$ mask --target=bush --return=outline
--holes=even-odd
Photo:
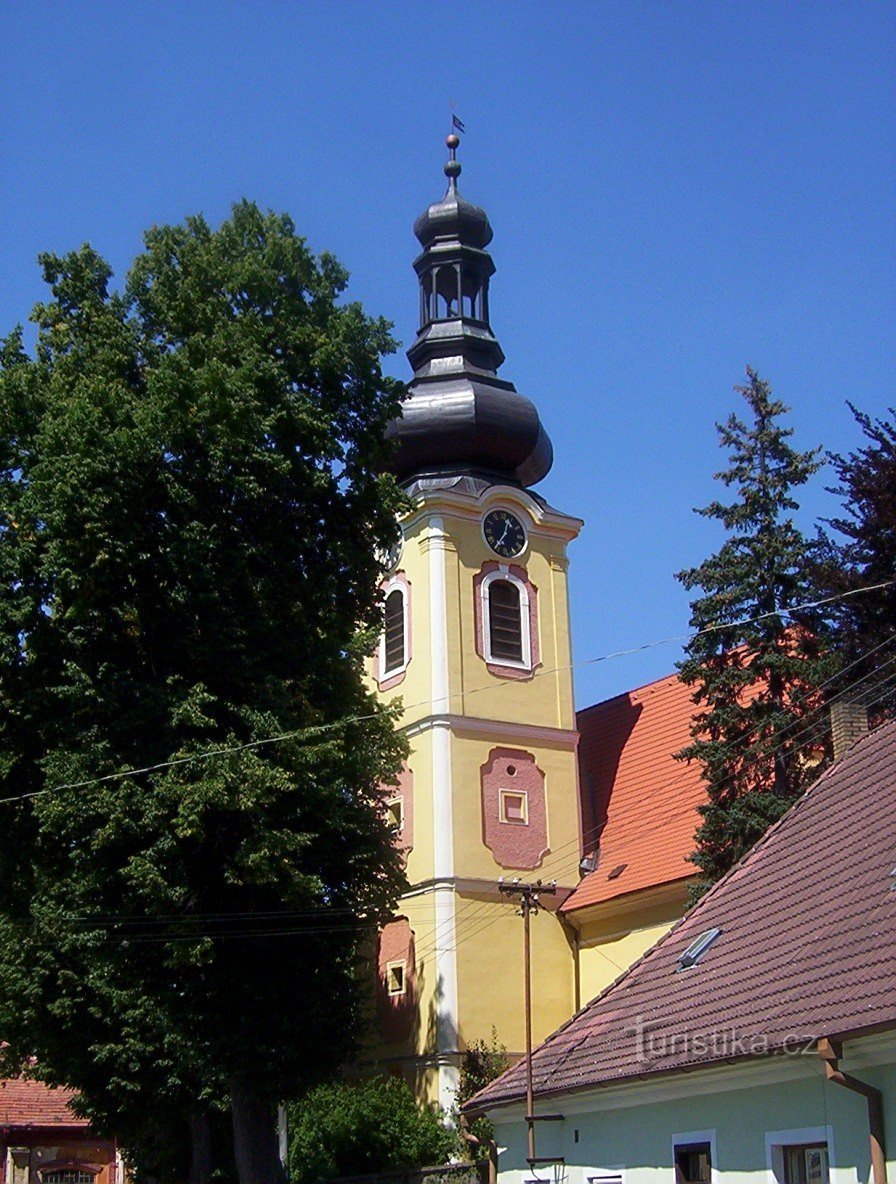
[[[398,1169],[413,1169],[445,1163],[459,1151],[457,1134],[445,1126],[438,1108],[419,1106],[409,1086],[400,1079],[378,1077],[364,1082],[330,1084],[317,1087],[289,1108],[289,1159],[291,1184],[319,1184],[340,1176],[365,1174]]]

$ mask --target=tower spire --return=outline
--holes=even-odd
[[[413,229],[422,249],[413,264],[420,286],[420,321],[417,336],[407,354],[415,373],[400,418],[390,426],[390,435],[398,441],[392,468],[404,483],[411,484],[415,479],[475,475],[491,482],[529,486],[540,480],[551,468],[552,448],[534,405],[497,374],[505,356],[490,327],[489,282],[496,269],[487,248],[493,237],[486,211],[462,198],[457,183],[462,170],[457,157],[459,138],[453,130],[445,139],[449,154],[444,169],[449,185],[442,200],[429,206],[417,219]]]

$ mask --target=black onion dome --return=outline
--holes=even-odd
[[[476,248],[483,249],[492,241],[493,233],[485,210],[469,202],[461,196],[452,180],[442,201],[432,204],[414,222],[414,234],[425,249],[439,239],[447,240],[456,239]]]
[[[445,169],[450,185],[443,200],[428,207],[415,222],[414,231],[423,249],[413,264],[420,281],[420,328],[407,355],[415,371],[401,417],[390,425],[388,435],[397,442],[390,467],[406,485],[417,479],[474,475],[493,483],[532,485],[546,475],[552,465],[552,447],[534,404],[496,374],[505,357],[489,325],[488,286],[495,267],[485,248],[493,237],[486,212],[459,196],[456,182],[462,168],[454,155],[459,141],[453,133],[446,141],[451,153]]]

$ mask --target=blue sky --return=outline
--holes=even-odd
[[[536,401],[554,440],[556,465],[539,489],[553,504],[586,519],[571,555],[571,594],[576,662],[687,631],[687,597],[672,575],[715,550],[720,537],[691,510],[716,495],[711,476],[723,463],[712,424],[738,405],[732,387],[751,363],[792,408],[797,444],[846,451],[860,442],[845,399],[876,415],[894,403],[896,7],[889,3],[627,0],[426,4],[367,0],[218,3],[6,3],[0,11],[3,187],[0,193],[0,332],[23,319],[43,292],[34,258],[40,250],[66,251],[87,239],[122,273],[140,248],[143,228],[200,211],[216,223],[242,195],[291,214],[315,250],[332,250],[352,272],[350,294],[389,319],[406,347],[417,325],[412,219],[443,192],[443,143],[453,98],[465,126],[461,191],[488,210],[495,232],[491,319],[508,359],[501,373]],[[681,648],[669,645],[577,669],[577,700],[583,706],[671,671]],[[804,493],[802,521],[836,510],[821,474]],[[393,373],[408,376],[403,353],[389,364]]]

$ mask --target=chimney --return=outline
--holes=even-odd
[[[869,731],[867,708],[863,704],[845,701],[838,701],[831,704],[830,709],[834,759],[838,760],[860,739]]]

